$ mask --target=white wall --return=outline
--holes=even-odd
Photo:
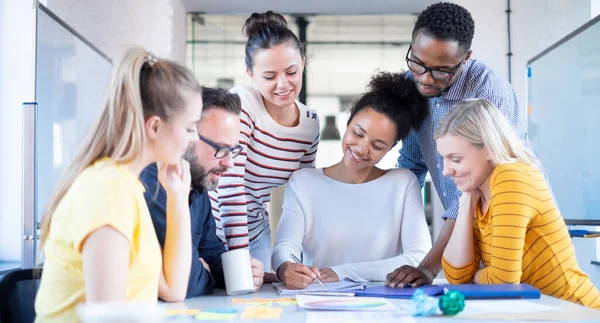
[[[591,11],[590,14],[591,14],[590,18],[593,18],[599,15],[600,15],[600,0],[591,0],[590,7]]]
[[[511,1],[513,13],[512,17],[513,57],[513,74],[512,83],[516,90],[522,109],[521,119],[526,121],[526,108],[527,104],[526,97],[526,65],[527,61],[590,20],[590,0],[530,0],[528,1]],[[561,68],[557,66],[557,72]]]
[[[512,84],[515,89],[521,108],[521,119],[526,123],[527,102],[526,97],[526,62],[530,59],[586,22],[590,19],[592,7],[600,12],[600,0],[529,0],[525,1],[511,0],[511,7],[512,12],[510,16],[511,22]],[[470,11],[475,22],[475,35],[473,43],[473,57],[482,61],[492,68],[501,76],[508,80],[508,57],[507,16],[505,11],[507,7],[507,0],[489,0],[485,1],[471,0],[456,0],[452,2],[463,6]]]
[[[119,59],[123,52],[128,47],[136,45],[142,46],[154,52],[158,56],[172,59],[181,63],[185,63],[185,10],[180,0],[130,0],[126,1],[114,0],[48,0],[48,7],[81,34],[115,61]]]
[[[508,63],[507,59],[508,45],[506,14],[506,0],[488,0],[484,1],[474,0],[456,0],[451,1],[462,6],[470,12],[475,23],[475,33],[472,45],[472,58],[480,60],[495,70],[503,78],[508,79]]]
[[[22,169],[22,114],[21,103],[34,101],[34,54],[35,12],[30,1],[0,0],[0,157],[0,261],[21,261],[21,203],[22,181],[21,175]]]

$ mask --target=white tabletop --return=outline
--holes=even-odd
[[[484,322],[500,322],[507,319],[526,322],[551,320],[556,321],[600,321],[600,311],[584,307],[573,303],[543,295],[540,299],[525,301],[558,308],[554,311],[513,314],[509,313],[501,314],[479,313],[462,313],[455,317],[443,317],[444,321],[453,322],[462,322],[468,319],[473,321]],[[238,309],[242,312],[249,305],[245,303],[232,303],[232,299],[276,299],[281,297],[271,284],[265,284],[256,293],[234,296],[228,296],[224,290],[216,290],[211,294],[186,300],[184,304],[164,304],[168,308],[182,308],[206,310],[215,309]],[[281,306],[275,303],[272,307],[282,307],[282,314],[279,321],[286,322],[306,322],[306,310],[300,309],[297,305]],[[407,317],[406,322],[426,322],[439,321],[440,317],[429,318],[417,317]],[[399,299],[389,299],[392,303],[401,309],[410,304],[411,300]],[[235,322],[275,322],[275,320],[241,320],[241,314],[237,314]],[[474,301],[467,300],[467,306]],[[368,285],[376,285],[380,283]]]

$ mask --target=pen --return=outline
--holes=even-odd
[[[303,263],[295,256],[296,255],[290,254],[290,255],[290,256],[296,263],[301,264]],[[315,280],[324,287],[326,287],[324,283],[322,282],[320,278],[316,277],[315,276]]]

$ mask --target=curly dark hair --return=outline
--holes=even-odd
[[[396,142],[406,137],[411,129],[419,129],[429,113],[428,100],[419,93],[414,81],[406,77],[405,73],[379,72],[372,77],[368,86],[369,91],[361,95],[353,106],[350,111],[350,116],[347,124],[348,126],[356,114],[366,109],[372,109],[386,116],[396,124]]]
[[[469,50],[474,36],[475,24],[470,13],[463,7],[453,3],[442,2],[428,6],[419,16],[414,27],[412,35],[413,42],[418,32],[421,32],[436,39],[444,40],[457,41],[459,45],[465,52]]]

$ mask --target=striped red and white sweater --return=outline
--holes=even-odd
[[[314,168],[317,149],[319,141],[319,120],[316,112],[296,101],[300,113],[299,124],[294,127],[283,127],[273,120],[265,108],[262,96],[256,87],[237,86],[230,91],[239,95],[242,103],[240,143],[244,149],[234,160],[234,167],[223,175],[216,191],[210,192],[212,208],[217,227],[217,233],[226,243],[229,250],[247,247],[256,239],[270,233],[267,205],[272,189],[286,183],[293,172],[301,168]]]

